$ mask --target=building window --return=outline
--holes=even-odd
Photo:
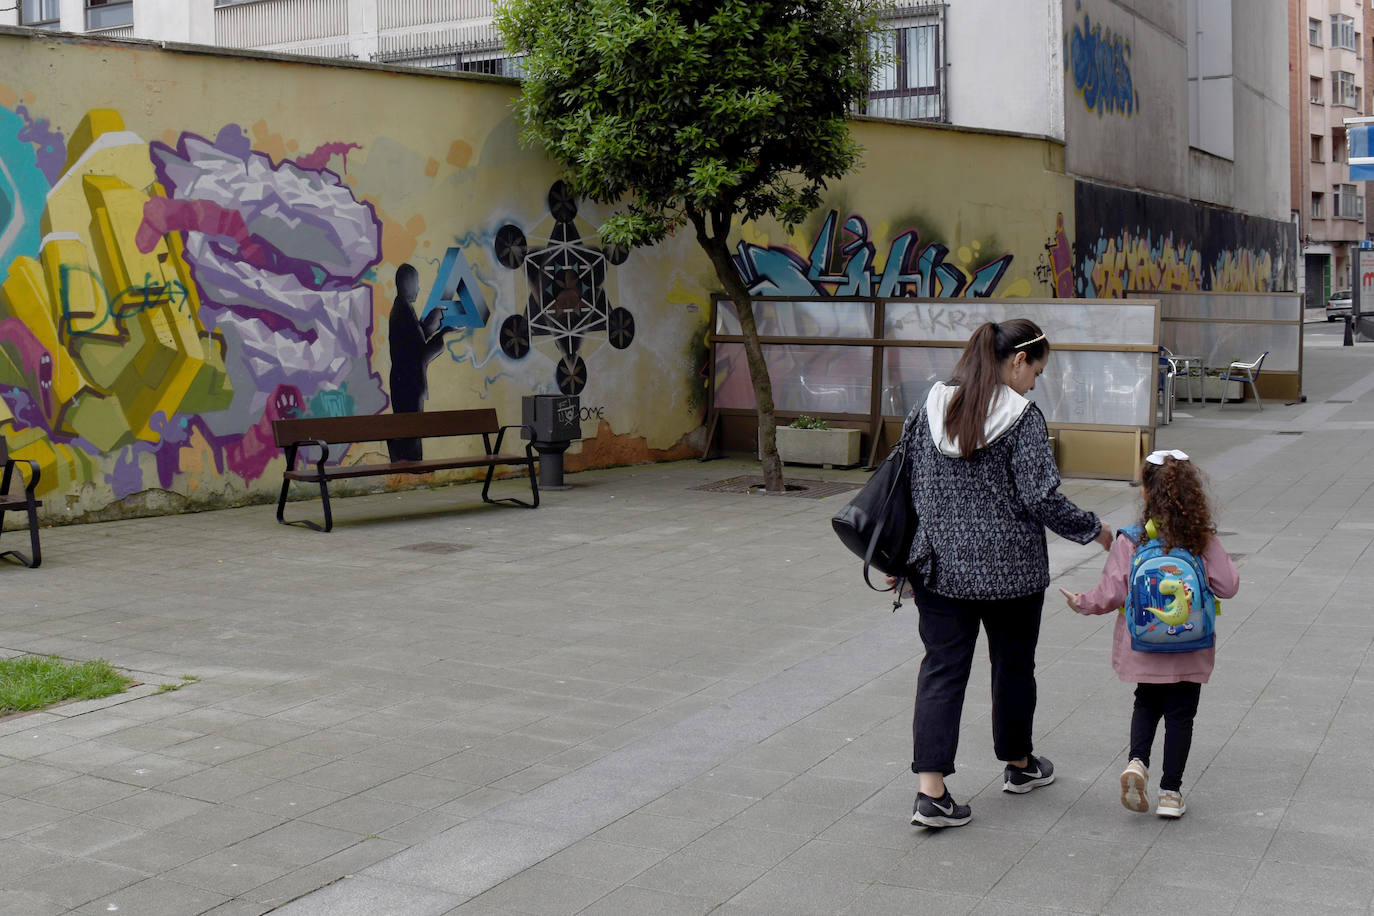
[[[1309,99],[1312,104],[1322,104],[1322,79],[1318,77],[1309,77]]]
[[[1324,219],[1323,206],[1323,200],[1324,194],[1315,192],[1311,194],[1311,218],[1316,219]]]
[[[919,6],[899,7],[888,12],[874,41],[882,55],[881,63],[874,74],[872,86],[862,106],[862,113],[906,120],[948,121],[943,90],[943,30],[944,4],[927,4]]]
[[[1357,219],[1362,220],[1364,216],[1364,202],[1363,195],[1358,193],[1355,184],[1338,184],[1333,186],[1333,216],[1337,218]]]
[[[1331,161],[1335,163],[1342,163],[1347,161],[1347,133],[1345,127],[1337,127],[1332,129],[1331,144]]]
[[[35,28],[56,29],[60,27],[60,0],[22,0],[19,8],[21,25]]]
[[[1323,142],[1324,138],[1320,135],[1311,135],[1310,140],[1310,159],[1314,162],[1320,162],[1324,161],[1323,152]]]
[[[1332,104],[1359,109],[1361,93],[1355,81],[1355,75],[1349,72],[1341,71],[1333,71],[1331,75],[1332,87]]]
[[[1337,14],[1331,14],[1331,47],[1340,49],[1355,50],[1357,46],[1355,28],[1355,23],[1353,17]]]
[[[86,29],[94,30],[131,25],[133,21],[133,0],[86,0]]]
[[[1321,24],[1319,19],[1308,19],[1308,34],[1309,44],[1319,47],[1321,46]]]

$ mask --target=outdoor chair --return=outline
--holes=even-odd
[[[1261,356],[1252,362],[1233,361],[1225,372],[1218,377],[1222,381],[1221,390],[1220,405],[1224,406],[1227,402],[1226,397],[1226,382],[1235,381],[1248,384],[1258,407],[1262,411],[1262,402],[1257,390],[1256,381],[1260,373],[1262,364],[1270,351],[1265,351]]]
[[[1158,361],[1157,392],[1161,407],[1159,422],[1166,424],[1171,423],[1175,396],[1175,382],[1177,367],[1173,360],[1172,355],[1166,347],[1161,346]]]

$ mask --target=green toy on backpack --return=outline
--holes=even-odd
[[[1119,530],[1136,545],[1128,574],[1128,592],[1124,612],[1132,648],[1137,651],[1161,653],[1187,652],[1213,647],[1215,643],[1215,620],[1218,603],[1207,583],[1206,571],[1202,559],[1180,546],[1166,551],[1154,522],[1150,519],[1145,526],[1133,525]]]

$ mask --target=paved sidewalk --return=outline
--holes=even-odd
[[[981,652],[968,695],[955,792],[975,809],[970,826],[938,833],[911,828],[910,713],[919,650],[914,611],[868,591],[827,525],[844,495],[819,500],[706,492],[689,488],[751,471],[744,462],[689,462],[574,475],[535,512],[482,506],[472,486],[340,500],[331,535],[275,525],[272,506],[45,530],[42,569],[0,568],[5,598],[0,651],[103,657],[139,673],[146,686],[116,698],[0,721],[0,914],[403,914],[1125,913],[1374,913],[1374,783],[1366,775],[1374,741],[1374,552],[1374,345],[1340,348],[1340,334],[1309,323],[1304,405],[1179,405],[1159,444],[1188,450],[1213,476],[1226,547],[1241,558],[1242,592],[1223,606],[1216,676],[1204,691],[1185,787],[1190,811],[1177,823],[1128,812],[1117,801],[1132,695],[1109,669],[1111,617],[1085,618],[1048,599],[1041,643],[1037,750],[1056,762],[1057,783],[1025,796],[1004,795],[990,745],[987,666]],[[1069,481],[1064,491],[1118,525],[1130,520],[1138,491],[1118,482]],[[1104,554],[1052,538],[1055,584],[1079,590],[1096,581]],[[800,476],[859,481],[862,473],[798,470]]]

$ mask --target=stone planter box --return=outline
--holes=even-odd
[[[776,426],[777,447],[783,463],[821,465],[826,467],[839,466],[856,466],[860,461],[861,431],[856,429],[805,429],[786,426]]]
[[[1204,376],[1202,386],[1203,401],[1220,401],[1223,393],[1223,385],[1225,386],[1224,391],[1227,401],[1234,401],[1243,399],[1244,395],[1243,383],[1239,381],[1223,381],[1216,377]],[[1180,392],[1179,382],[1175,380],[1175,396],[1177,400]],[[1186,387],[1181,390],[1186,393]]]

